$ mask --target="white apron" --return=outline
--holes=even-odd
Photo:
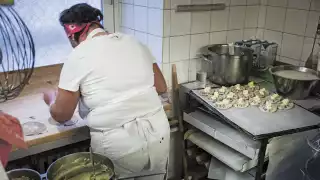
[[[7,176],[6,172],[3,167],[1,161],[0,164],[0,179],[5,180],[9,180],[9,178]]]
[[[161,173],[165,174],[167,171],[168,158],[169,154],[170,134],[170,127],[164,110],[162,108],[154,112],[146,115],[142,117],[138,117],[134,120],[129,122],[118,128],[108,131],[102,131],[91,129],[91,145],[95,153],[101,154],[111,159],[115,166],[115,173],[121,176],[130,176],[130,174],[148,174]],[[164,175],[155,177],[160,180],[164,179]],[[152,179],[152,177],[146,177],[146,179]],[[141,179],[140,177],[135,179]]]
[[[166,174],[169,154],[170,136],[170,128],[167,117],[162,107],[156,110],[140,117],[137,117],[129,122],[124,124],[120,127],[110,130],[104,130],[90,129],[91,141],[91,146],[94,152],[105,156],[112,160],[115,166],[115,171],[117,175],[128,177],[138,175],[149,175],[162,173],[162,175],[148,176],[144,178],[134,178],[141,180],[145,179],[148,180],[163,180]],[[85,118],[90,111],[86,105],[80,99],[78,108],[81,118]],[[91,38],[98,33],[105,31],[102,29],[96,29],[90,33],[90,38]]]

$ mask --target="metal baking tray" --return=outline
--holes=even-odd
[[[234,125],[234,127],[239,128],[244,131],[255,139],[261,139],[271,137],[280,136],[286,134],[290,134],[295,132],[299,132],[308,129],[314,129],[318,127],[320,122],[320,117],[298,106],[292,109],[284,111],[279,111],[275,113],[269,113],[263,112],[257,107],[250,107],[242,109],[236,108],[232,108],[225,110],[220,110],[213,107],[213,103],[204,97],[200,95],[200,90],[192,90],[189,94],[216,114],[218,115],[229,123]]]

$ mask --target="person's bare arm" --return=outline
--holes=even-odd
[[[160,69],[157,64],[158,63],[153,63],[154,80],[154,86],[155,86],[158,93],[158,94],[162,94],[167,92],[167,85],[164,77]]]
[[[58,122],[62,123],[67,121],[71,119],[77,106],[79,99],[80,95],[79,91],[75,92],[65,90],[58,88],[57,96],[55,102],[50,107],[50,111],[52,118]]]

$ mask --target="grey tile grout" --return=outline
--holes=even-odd
[[[291,33],[288,32],[275,30],[266,28],[260,28],[264,30],[272,31],[276,32],[281,33],[292,35],[293,35],[306,38],[313,38],[313,37],[305,35],[302,35]],[[318,38],[316,39],[319,39],[320,37]]]
[[[252,27],[248,28],[244,26],[244,28],[238,29],[229,29],[230,13],[230,8],[229,9],[227,30],[218,31],[214,31],[199,33],[191,33],[191,29],[190,31],[190,34],[181,35],[173,36],[161,36],[148,33],[144,32],[140,32],[145,34],[152,35],[158,37],[165,38],[176,37],[188,35],[193,36],[191,35],[206,34],[210,34],[216,32],[226,32],[234,30],[243,30],[243,37],[244,35],[244,30],[249,29],[256,29],[256,34],[258,29],[275,31],[275,30],[264,28],[266,27],[258,27],[258,24],[257,27]],[[283,30],[284,31],[277,31],[275,32],[280,32],[282,35],[281,44],[283,41],[283,36],[284,34],[288,34],[302,37],[307,38],[311,37],[310,36],[288,33]],[[211,19],[212,17],[210,12],[210,14],[210,30],[211,28]],[[294,8],[283,7],[281,8],[286,8],[286,12],[287,10],[288,9],[292,9]],[[189,50],[190,52],[191,43],[191,36],[190,38],[190,45]],[[246,12],[244,23],[247,17],[247,13]],[[190,53],[189,51],[189,61],[191,58]],[[209,38],[209,42],[211,42],[211,38]],[[227,39],[228,37],[228,32],[226,37]],[[192,29],[192,21],[191,23],[191,27]],[[169,63],[171,63],[171,60],[169,60]],[[170,47],[169,48],[169,54],[170,52]],[[259,5],[259,9],[260,7],[262,5]],[[229,6],[227,7],[232,7],[233,6]],[[170,12],[170,17],[171,17],[171,13]],[[244,6],[246,5],[242,5],[240,6]],[[249,6],[251,5],[247,5],[245,6]],[[251,6],[255,6],[257,5],[253,5]],[[178,62],[180,61],[176,61],[174,62]],[[170,23],[171,21],[171,19],[170,18]],[[274,6],[277,7],[279,6]],[[266,14],[266,16],[265,19],[267,16]],[[259,17],[258,20],[259,22]],[[127,28],[130,29],[132,28]],[[136,31],[138,30],[133,30]],[[157,9],[156,7],[155,9]],[[163,10],[165,10],[164,8]],[[316,12],[318,12],[317,10]],[[171,27],[170,30],[171,31]],[[171,32],[169,33],[171,34]],[[169,45],[170,46],[170,42]],[[185,60],[187,60],[186,58]],[[183,61],[182,59],[181,61]],[[311,6],[310,7],[311,9]],[[260,12],[259,13],[260,15]],[[286,17],[285,18],[286,20]],[[264,33],[263,34],[264,36]]]
[[[190,61],[191,55],[191,49],[192,39],[192,35],[190,35],[189,40],[189,51],[188,55],[189,53],[188,68],[188,82],[190,79],[190,73],[191,59]],[[192,21],[194,13],[191,12],[190,15],[190,34],[192,34],[192,33],[193,19]]]
[[[172,17],[171,10],[169,10],[170,14],[169,16],[170,18],[169,22],[170,20],[169,27],[169,34],[171,37],[171,31],[172,25],[171,27]],[[169,59],[168,60],[170,64],[171,62],[171,40],[169,37]],[[170,1],[170,8],[171,6],[171,0]]]
[[[285,9],[285,13],[284,22],[282,27],[281,42],[280,53],[279,51],[281,57],[283,50],[283,48],[284,34],[286,21],[287,15],[287,11],[288,7],[287,9],[288,2],[287,0],[286,8]]]
[[[259,27],[251,27],[247,28],[233,29],[225,30],[217,31],[203,32],[199,33],[187,34],[180,35],[166,36],[161,36],[153,34],[146,32],[141,31],[127,27],[123,26],[120,26],[120,27],[128,29],[142,33],[149,35],[150,35],[161,38],[166,38],[177,37],[186,36],[191,35],[189,36],[195,35],[208,34],[220,32],[234,31],[238,30],[242,30],[255,29]]]
[[[296,61],[303,62],[305,61],[302,61],[301,57],[300,60],[289,57],[285,56],[277,55],[277,56],[286,58]]]
[[[244,29],[246,26],[246,22],[247,14],[247,10],[248,6],[246,6],[245,9],[245,15],[243,25]],[[242,35],[242,39],[244,39],[244,33],[245,33],[243,29]],[[247,4],[247,0],[246,0],[246,4]]]
[[[314,10],[309,9],[311,8],[311,7],[308,9],[302,9],[290,7],[286,6],[287,7],[281,6],[277,6],[269,5],[265,5],[263,6],[269,7],[284,8],[286,8],[296,10],[311,11],[320,12],[320,11]]]
[[[162,63],[160,64],[173,64],[179,62],[186,61],[195,60],[199,60],[202,58],[200,57],[196,57],[198,58],[194,58],[184,59],[172,62]]]

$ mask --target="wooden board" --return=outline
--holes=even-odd
[[[88,129],[86,120],[81,119],[77,111],[72,119],[79,121],[76,124],[72,126],[57,125],[54,121],[50,120],[51,116],[49,112],[48,106],[44,103],[42,94],[33,94],[35,95],[23,96],[0,104],[0,110],[10,114],[18,118],[21,124],[31,121],[35,121],[43,123],[47,126],[47,131],[42,134],[34,136],[25,136],[25,140],[29,147],[57,140],[63,138],[72,136],[78,133],[84,129]],[[164,109],[170,112],[171,108],[171,104],[164,104]]]
[[[25,140],[29,146],[29,147],[35,145],[44,143],[52,141],[72,135],[78,132],[82,128],[86,128],[86,121],[81,119],[77,112],[75,114],[72,119],[76,119],[79,121],[75,125],[71,126],[58,125],[52,121],[49,111],[48,106],[44,102],[42,98],[42,94],[34,94],[36,95],[25,96],[0,104],[0,110],[10,114],[18,118],[21,124],[32,121],[40,122],[46,125],[47,131],[42,134],[33,136],[25,136]]]
[[[29,147],[47,143],[61,139],[75,136],[80,133],[89,133],[89,129],[86,125],[86,121],[81,119],[76,112],[73,118],[78,119],[78,123],[76,125],[67,127],[61,126],[56,126],[49,122],[50,115],[48,107],[42,100],[42,94],[43,89],[50,89],[57,88],[60,74],[62,67],[62,63],[57,65],[35,68],[33,73],[28,83],[23,90],[18,98],[8,101],[4,103],[0,103],[0,110],[10,114],[16,117],[20,120],[20,123],[24,123],[30,121],[37,121],[46,124],[47,128],[47,132],[37,136],[33,136],[25,137],[25,140]],[[167,114],[171,114],[171,104],[163,101],[163,106]],[[13,148],[13,152],[18,149]]]

